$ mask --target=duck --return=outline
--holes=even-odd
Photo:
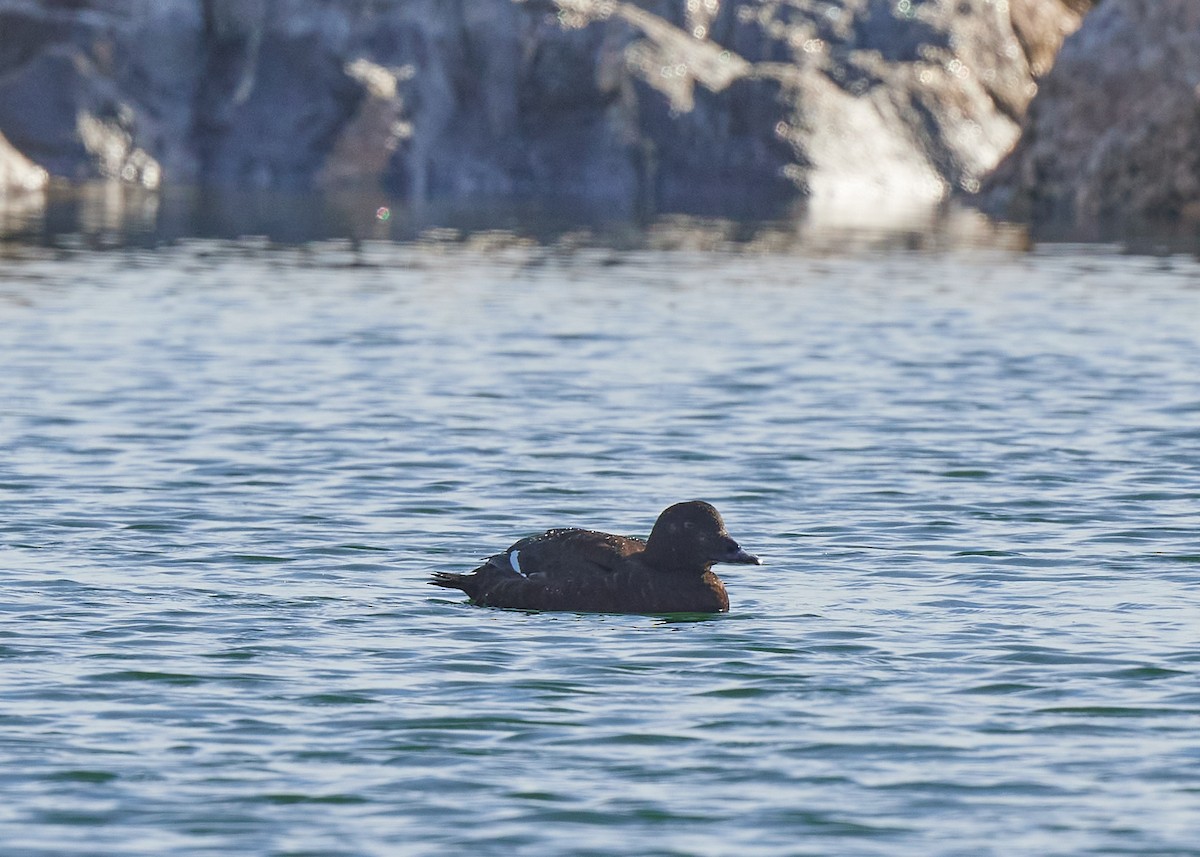
[[[658,516],[647,540],[576,528],[556,528],[519,540],[503,552],[491,556],[470,573],[436,572],[428,584],[464,591],[473,605],[524,610],[617,613],[727,613],[730,605],[724,583],[711,569],[717,563],[762,565],[760,558],[744,550],[728,533],[720,513],[709,502],[694,500],[671,505]]]

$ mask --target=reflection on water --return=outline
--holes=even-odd
[[[0,252],[4,244],[107,248],[126,246],[153,247],[188,238],[263,238],[275,244],[292,245],[329,239],[408,241],[434,234],[442,239],[488,233],[569,246],[588,244],[624,249],[732,249],[774,252],[865,252],[892,248],[922,250],[981,247],[1025,250],[1034,242],[1118,243],[1128,252],[1157,255],[1182,252],[1200,256],[1200,232],[1185,225],[1156,223],[1046,224],[1035,228],[993,221],[971,208],[956,204],[847,208],[818,212],[800,207],[778,219],[746,219],[664,214],[640,220],[616,219],[606,210],[568,200],[408,204],[374,188],[325,193],[168,187],[157,192],[110,182],[95,182],[72,187],[58,186],[46,191],[0,198]]]
[[[577,205],[570,200],[466,205],[426,203],[414,207],[374,189],[336,193],[300,193],[179,188],[153,192],[112,183],[98,182],[14,198],[0,205],[0,242],[92,247],[157,246],[188,238],[235,239],[254,236],[285,245],[330,239],[407,241],[433,233],[442,236],[501,232],[550,244],[597,244],[616,248],[709,249],[733,248],[782,252],[802,247],[812,250],[867,250],[886,247],[929,249],[959,246],[1024,247],[1025,231],[1015,226],[993,223],[973,210],[952,206],[901,208],[885,218],[862,212],[817,220],[802,209],[778,220],[742,220],[667,214],[644,221],[613,219],[606,210]]]

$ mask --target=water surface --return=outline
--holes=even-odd
[[[0,760],[0,837],[7,855],[373,855],[426,854],[765,855],[1200,854],[1200,540],[1200,265],[1188,258],[1132,256],[1097,247],[832,253],[724,245],[616,249],[491,235],[397,243],[184,241],[148,249],[8,248],[0,272]],[[644,535],[663,506],[692,497],[716,503],[735,537],[769,565],[725,569],[733,610],[720,618],[539,614],[479,609],[424,583],[430,572],[462,570],[521,536],[558,524]]]

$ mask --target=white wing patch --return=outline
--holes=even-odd
[[[508,557],[511,566],[517,573],[527,577],[521,568],[518,559],[520,551],[514,550],[509,553]]]

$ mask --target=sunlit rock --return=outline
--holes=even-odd
[[[585,32],[600,30],[610,56],[618,44],[620,62],[597,67],[596,80],[606,82],[628,137],[633,170],[629,180],[655,208],[697,208],[714,192],[726,204],[739,195],[765,208],[773,201],[803,198],[811,215],[888,217],[941,202],[953,188],[972,192],[1018,138],[1020,117],[1065,34],[1076,27],[1087,4],[1037,0],[965,0],[961,2],[772,0],[674,3],[603,0],[557,0],[558,18]]]
[[[0,133],[0,197],[38,191],[45,186],[48,176],[45,170],[32,162],[8,143],[4,136]]]

